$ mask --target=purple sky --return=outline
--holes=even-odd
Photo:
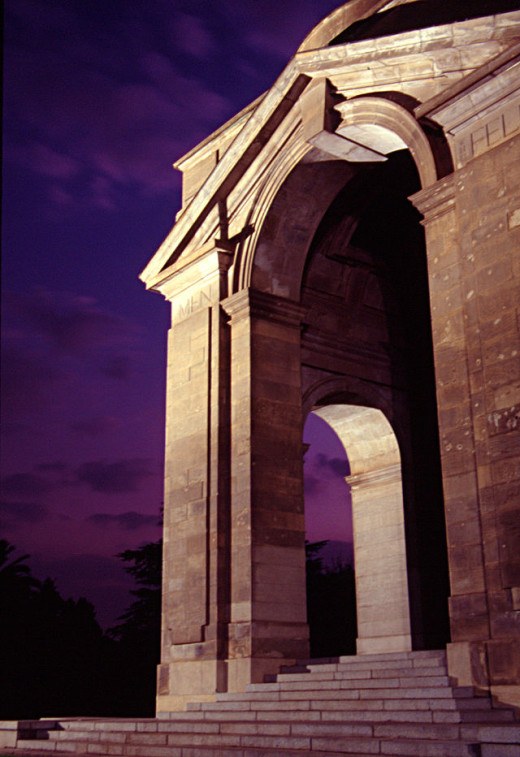
[[[180,204],[180,176],[170,164],[270,86],[310,29],[339,4],[338,0],[49,0],[6,0],[4,38],[2,330],[2,535],[30,555],[35,575],[53,577],[64,596],[85,596],[95,603],[101,623],[110,625],[128,604],[130,582],[114,554],[159,537],[158,514],[162,499],[164,384],[168,307],[159,295],[147,293],[137,277],[170,229]],[[308,477],[309,503],[345,497],[339,440],[318,448],[324,424],[317,418],[305,466]],[[312,536],[337,539],[336,507]]]

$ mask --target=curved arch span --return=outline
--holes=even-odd
[[[407,570],[404,509],[399,445],[391,425],[381,410],[362,406],[332,404],[313,410],[314,414],[326,421],[344,445],[350,465],[350,474],[346,479],[351,488],[358,634],[357,643],[357,654],[403,651],[411,651],[412,645]]]

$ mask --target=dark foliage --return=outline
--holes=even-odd
[[[336,657],[340,655],[355,654],[357,632],[354,575],[352,565],[338,564],[331,568],[324,567],[320,552],[327,542],[306,543],[307,593],[307,610],[310,633],[310,652],[312,658],[329,657]]]
[[[28,555],[12,558],[15,547],[0,539],[0,606],[2,610],[2,621],[0,625],[0,717],[5,719],[25,717],[30,718],[50,715],[101,714],[110,704],[107,665],[113,651],[114,642],[104,636],[96,620],[94,607],[85,599],[63,600],[50,579],[40,582],[33,578],[26,563]]]
[[[0,604],[2,615],[0,626],[0,719],[16,719],[61,716],[95,715],[102,716],[145,716],[154,714],[156,668],[159,658],[161,557],[162,545],[161,541],[122,553],[121,558],[130,565],[125,569],[135,577],[138,587],[133,593],[136,599],[121,618],[122,623],[105,635],[96,620],[93,604],[82,598],[76,601],[63,599],[50,579],[41,582],[32,577],[26,561],[29,555],[14,557],[15,548],[4,540],[0,540]]]
[[[162,555],[162,539],[133,550],[127,550],[117,556],[128,564],[124,569],[135,578],[138,588],[131,592],[136,598],[120,619],[121,623],[107,632],[111,637],[117,640],[117,652],[121,695],[119,701],[125,715],[153,716],[155,711],[155,695],[156,671],[160,656],[161,583]]]

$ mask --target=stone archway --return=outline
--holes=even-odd
[[[520,649],[516,632],[519,571],[514,496],[518,482],[513,434],[517,415],[517,266],[513,258],[519,218],[512,169],[518,148],[517,52],[512,41],[520,34],[520,20],[508,1],[496,0],[497,13],[486,16],[488,3],[477,2],[470,18],[437,14],[417,22],[418,4],[393,0],[354,0],[337,9],[309,35],[270,91],[177,163],[185,175],[184,205],[171,232],[141,277],[173,303],[169,354],[165,495],[165,585],[158,709],[176,709],[191,698],[212,699],[217,691],[239,690],[277,669],[281,661],[306,655],[308,634],[305,620],[301,437],[302,418],[311,405],[356,405],[382,411],[395,432],[401,459],[411,642],[413,649],[445,644],[448,636],[436,623],[445,610],[446,593],[438,591],[439,574],[446,585],[446,517],[451,591],[449,603],[453,642],[448,646],[450,672],[465,684],[517,686]],[[443,510],[438,448],[442,439]],[[400,14],[406,16],[404,26],[391,27]]]
[[[402,480],[400,452],[394,432],[381,410],[359,406],[334,404],[316,408],[313,412],[327,422],[342,441],[349,459],[350,473],[347,480],[351,488],[358,634],[357,643],[357,654],[382,652],[409,651],[412,647],[407,572]]]

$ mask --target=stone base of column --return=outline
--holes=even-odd
[[[356,642],[357,655],[371,654],[375,654],[412,651],[412,643],[410,634],[396,635],[379,637],[365,638],[358,638]]]
[[[492,696],[496,698],[499,703],[520,708],[520,639],[505,639],[469,642],[469,641],[454,642],[447,644],[447,653],[448,673],[456,686],[473,686],[482,690],[489,690]]]
[[[161,713],[185,710],[187,702],[215,701],[217,692],[226,691],[227,687],[227,666],[226,661],[209,659],[203,660],[195,660],[179,660],[175,662],[158,666],[158,693],[156,701],[156,708],[157,714]]]
[[[499,685],[490,687],[490,693],[492,697],[498,704],[510,706],[520,709],[520,684],[516,685]]]
[[[257,621],[249,622],[240,622],[230,623],[229,630],[228,690],[237,692],[244,691],[247,684],[263,682],[265,675],[278,673],[281,665],[291,665],[298,659],[306,659],[309,654],[309,631],[307,623]]]
[[[280,672],[281,665],[291,665],[295,663],[295,659],[266,658],[244,658],[232,659],[228,661],[228,691],[233,692],[245,692],[246,688],[249,683],[262,683],[267,675],[274,675]]]
[[[263,682],[265,676],[279,673],[281,665],[292,665],[299,659],[308,658],[308,643],[309,631],[306,623],[283,623],[264,621],[229,623],[229,658],[217,660],[215,642],[207,642],[173,645],[170,650],[170,662],[158,665],[158,681],[157,714],[184,710],[188,702],[214,701],[218,692],[245,692],[247,684]]]
[[[447,656],[448,674],[452,678],[454,685],[461,686],[474,686],[487,689],[489,686],[489,682],[487,669],[486,650],[485,642],[477,642],[462,641],[458,642],[452,642],[447,644]]]

